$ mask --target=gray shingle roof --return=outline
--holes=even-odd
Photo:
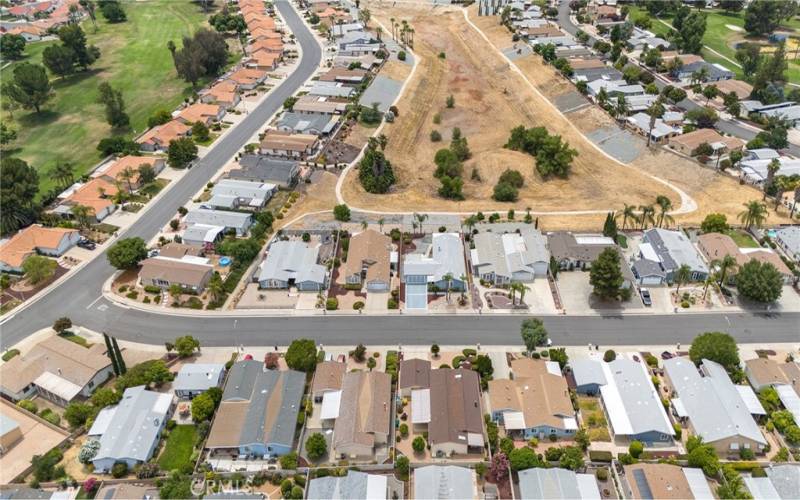
[[[287,129],[298,133],[325,134],[329,133],[335,126],[339,119],[338,116],[333,116],[326,114],[285,112],[276,123],[278,128],[282,129]]]
[[[272,280],[287,281],[293,278],[297,283],[309,281],[317,283],[325,283],[326,267],[317,263],[319,252],[319,245],[312,246],[299,240],[291,241],[276,241],[270,247],[267,255],[261,266],[259,274],[259,281]]]
[[[238,162],[241,168],[229,170],[228,177],[234,179],[251,180],[265,182],[272,182],[286,186],[291,184],[297,175],[299,170],[298,163],[295,161],[274,159],[259,155],[243,155]]]
[[[655,228],[646,231],[643,238],[643,241],[650,243],[655,251],[661,259],[665,269],[669,271],[677,269],[682,265],[686,264],[694,271],[708,273],[708,268],[701,258],[698,252],[686,236],[682,232],[678,231],[667,230],[659,228]]]
[[[189,363],[182,366],[172,385],[176,391],[182,390],[203,391],[209,388],[217,386],[221,374],[224,370],[224,364]]]

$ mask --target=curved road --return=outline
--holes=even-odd
[[[270,317],[268,312],[207,314],[169,310],[165,313],[149,312],[118,305],[102,297],[102,284],[114,271],[101,254],[28,307],[14,313],[0,325],[0,347],[5,349],[39,329],[51,325],[58,316],[69,316],[78,324],[131,341],[156,344],[190,333],[209,346],[289,344],[295,338],[306,336],[328,345],[351,345],[361,342],[375,345],[426,344],[435,341],[441,344],[485,344],[506,345],[519,343],[520,315],[431,315]],[[551,316],[543,318],[553,341],[562,345],[580,345],[590,342],[600,345],[689,343],[697,333],[713,330],[728,331],[741,342],[800,342],[800,313],[775,313],[699,314],[681,313],[666,315]],[[224,163],[228,161],[281,105],[316,69],[321,59],[321,49],[292,6],[285,0],[277,0],[275,4],[302,47],[303,57],[296,71],[270,93],[267,99],[239,125],[220,141],[163,197],[155,202],[122,236],[139,236],[148,241],[173,217],[179,207],[205,184]]]

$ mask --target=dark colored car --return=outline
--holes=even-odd
[[[665,351],[661,353],[661,357],[663,360],[667,360],[672,358],[674,357],[673,354],[667,351]]]
[[[96,247],[96,243],[88,239],[85,239],[85,238],[78,241],[77,246],[88,250],[94,250]]]
[[[644,305],[648,307],[652,305],[652,301],[650,293],[648,289],[643,288],[640,290],[640,294]]]

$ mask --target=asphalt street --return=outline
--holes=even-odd
[[[267,317],[262,313],[249,316],[237,315],[176,314],[175,310],[166,310],[169,314],[148,312],[117,305],[102,297],[102,285],[114,272],[104,255],[100,255],[30,306],[15,313],[0,325],[0,347],[4,349],[63,316],[70,316],[76,324],[126,340],[159,345],[180,335],[191,334],[207,346],[252,345],[285,345],[300,337],[310,337],[325,345],[351,345],[361,342],[374,345],[417,344],[439,343],[443,345],[463,344],[504,345],[520,343],[519,328],[524,316],[476,315],[442,315]],[[543,318],[554,343],[560,345],[582,345],[590,342],[601,346],[610,345],[689,343],[697,333],[714,330],[728,331],[741,342],[783,342],[800,341],[800,313],[766,315],[759,313],[717,314],[679,314],[668,315],[553,316]],[[302,83],[313,74],[321,59],[320,47],[287,0],[277,0],[275,4],[302,47],[303,57],[296,71],[270,93],[263,103],[239,125],[216,143],[211,151],[121,236],[139,236],[149,241],[176,213],[178,208],[205,184],[224,163],[228,161]]]

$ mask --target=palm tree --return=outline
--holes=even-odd
[[[719,259],[712,262],[712,265],[717,269],[719,282],[718,280],[719,286],[723,286],[727,277],[730,272],[734,272],[738,268],[738,264],[735,258],[731,255],[726,255],[721,259]]]
[[[58,161],[50,173],[50,177],[57,182],[60,186],[67,187],[74,181],[74,165],[70,162]]]
[[[738,214],[738,218],[745,226],[748,230],[753,226],[760,228],[767,219],[767,209],[766,204],[756,200],[753,200],[744,204],[745,210]]]
[[[390,20],[392,32],[392,38],[396,40],[395,29],[395,18],[391,16]]]
[[[660,97],[648,108],[647,112],[650,116],[649,131],[647,141],[647,146],[649,147],[651,143],[653,129],[654,129],[657,118],[661,118],[665,114],[665,109],[662,103]]]
[[[628,115],[629,107],[623,95],[619,95],[617,99],[616,105],[614,111],[618,119],[623,119]]]
[[[382,32],[383,34],[383,29],[381,26],[377,26],[379,27],[376,27],[376,35],[379,42],[381,42]]]
[[[453,277],[452,273],[447,272],[443,277],[443,280],[445,280],[447,284],[446,295],[446,299],[449,304],[450,298],[450,292],[452,284]]]
[[[596,98],[598,103],[603,107],[604,107],[608,100],[608,95],[606,90],[603,86],[598,93]]]
[[[418,226],[420,229],[421,232],[423,227],[423,222],[429,217],[425,214],[414,213],[413,216],[418,222]]]
[[[766,199],[767,192],[773,185],[775,181],[775,175],[779,170],[781,165],[777,158],[773,158],[770,162],[767,167],[767,177],[765,181],[764,188],[764,195],[763,199]]]
[[[385,222],[384,218],[379,218],[377,222],[379,226],[380,230],[380,232],[383,232],[383,227]]]
[[[137,176],[136,171],[131,167],[125,167],[118,175],[119,179],[126,182],[128,186],[128,191],[133,193],[133,186],[131,181]]]
[[[211,297],[214,302],[218,302],[224,295],[224,284],[219,273],[215,271],[214,273],[208,282],[206,287]]]
[[[97,31],[96,19],[95,10],[95,6],[93,0],[79,0],[79,5],[86,11],[90,18],[94,27],[96,33]]]
[[[91,223],[91,219],[94,215],[94,209],[90,207],[83,205],[78,204],[70,208],[71,213],[77,222],[80,229],[87,229]]]
[[[690,278],[691,280],[692,271],[689,265],[683,264],[676,270],[673,279],[676,286],[676,295],[679,294],[680,286],[689,282]]]
[[[714,282],[716,278],[714,274],[709,274],[706,278],[705,282],[704,283],[704,289],[702,299],[705,302],[708,290],[710,285]]]
[[[658,195],[656,199],[656,203],[659,207],[658,227],[661,227],[664,221],[670,222],[675,220],[668,213],[673,207],[671,200],[667,197],[662,195]]]
[[[380,134],[379,134],[377,138],[377,142],[382,152],[383,151],[384,151],[388,143],[388,139],[386,135],[382,133]]]
[[[512,300],[512,304],[517,305],[516,296],[517,292],[521,293],[520,294],[520,303],[523,299],[526,287],[520,282],[515,281],[509,285],[510,295],[510,299]]]
[[[622,229],[626,228],[628,220],[633,221],[633,225],[638,222],[638,218],[636,214],[635,207],[632,205],[628,205],[626,202],[624,205],[623,211],[617,213],[617,216],[622,215],[623,219],[622,224]]]
[[[639,217],[639,221],[641,224],[640,229],[646,229],[648,223],[655,224],[654,213],[655,215],[655,208],[651,205],[642,205],[639,207],[641,214]]]

